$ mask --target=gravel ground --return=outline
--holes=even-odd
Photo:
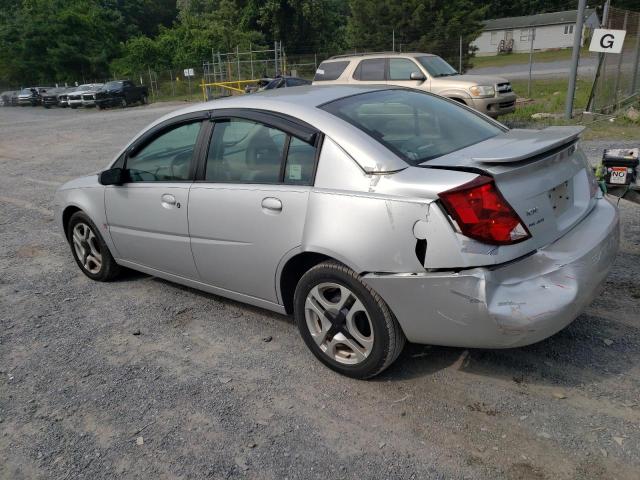
[[[0,479],[220,478],[301,479],[321,478],[638,479],[640,468],[640,332],[637,313],[640,294],[640,209],[624,201],[620,202],[623,230],[622,248],[602,294],[573,324],[552,338],[530,347],[507,350],[475,350],[409,345],[395,364],[374,381],[355,381],[336,375],[317,362],[304,346],[291,319],[136,273],[110,284],[92,282],[78,271],[65,241],[53,223],[51,202],[55,188],[65,180],[103,168],[124,142],[145,125],[178,105],[167,104],[101,112],[32,108],[0,108],[0,446]],[[585,147],[595,161],[607,142],[585,142]]]

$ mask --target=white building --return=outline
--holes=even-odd
[[[530,35],[534,30],[534,51],[540,51],[573,47],[574,38],[577,15],[577,10],[572,10],[525,16],[486,20],[481,34],[471,45],[477,48],[476,55],[481,56],[498,55],[501,46],[508,49],[511,44],[511,52],[528,52],[530,48]],[[586,9],[582,39],[583,44],[588,35],[588,31],[599,27],[599,19],[594,9]]]

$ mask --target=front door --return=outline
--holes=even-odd
[[[192,251],[202,281],[216,287],[273,302],[277,301],[275,280],[277,266],[286,253],[302,243],[308,197],[313,179],[316,159],[316,138],[310,143],[261,122],[240,118],[217,119],[214,127],[207,155],[204,179],[193,184],[189,200],[189,221]]]
[[[412,60],[407,58],[406,58],[389,58],[388,62],[387,81],[388,85],[400,86],[410,88],[420,88],[428,91],[429,87],[430,81],[419,66]],[[411,80],[411,73],[418,73],[423,75],[425,79],[423,80]]]
[[[120,186],[110,186],[105,189],[105,206],[109,231],[115,246],[118,259],[188,278],[196,279],[197,275],[190,248],[188,225],[188,208],[189,190],[193,177],[194,151],[201,125],[200,121],[168,126],[149,142],[127,158],[125,165],[128,181]]]

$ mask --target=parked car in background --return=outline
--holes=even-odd
[[[619,221],[616,207],[605,198],[578,143],[582,127],[552,127],[541,130],[513,130],[454,101],[412,88],[347,86],[287,88],[193,105],[166,115],[141,132],[112,160],[107,169],[66,183],[55,193],[56,218],[80,270],[92,280],[105,281],[115,278],[122,266],[274,311],[293,314],[304,341],[317,358],[332,369],[355,378],[368,378],[381,372],[398,357],[406,341],[472,348],[510,348],[537,342],[565,328],[597,296],[618,251]]]
[[[0,94],[0,106],[12,106],[12,98],[16,92],[14,91],[5,91],[1,93]]]
[[[84,84],[79,86],[72,92],[68,94],[67,98],[67,102],[68,106],[74,109],[83,106],[83,94],[91,94],[98,90],[104,84],[97,83],[95,84]]]
[[[25,88],[20,91],[18,95],[18,104],[21,106],[37,106],[40,102],[40,95],[37,88],[33,87],[28,87],[30,88]]]
[[[82,92],[82,103],[83,107],[88,108],[92,108],[96,106],[96,94],[103,88],[104,84],[95,84],[94,88],[88,91]]]
[[[268,90],[281,88],[292,87],[307,85],[311,85],[312,82],[303,78],[287,76],[280,76],[282,77],[277,77],[259,90]]]
[[[137,86],[130,80],[118,80],[106,83],[101,89],[94,94],[96,106],[100,109],[115,106],[125,107],[132,104],[137,103],[144,104],[148,103],[148,90],[146,86]]]
[[[273,78],[269,77],[264,77],[259,79],[256,83],[251,84],[247,84],[244,89],[245,93],[254,93],[263,89],[272,81],[273,81]]]
[[[508,80],[495,76],[461,75],[455,69],[439,56],[423,53],[395,53],[391,52],[335,56],[321,63],[317,70],[313,81],[314,85],[337,84],[384,84],[419,89],[453,99],[492,117],[496,117],[515,111],[516,96]]]
[[[73,87],[69,87],[63,92],[58,95],[58,106],[64,108],[68,107],[68,96],[72,93],[76,91],[79,87],[75,86],[71,86]]]
[[[54,106],[58,106],[59,98],[58,100],[59,95],[67,91],[67,87],[55,87],[47,90],[41,94],[41,105],[48,109]]]

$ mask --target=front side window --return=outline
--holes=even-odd
[[[412,61],[408,59],[400,58],[391,58],[389,61],[389,80],[411,80],[411,74],[415,72],[420,72],[419,67]]]
[[[362,81],[385,81],[385,64],[386,62],[384,58],[377,58],[375,59],[370,59],[362,60],[354,72],[354,79]]]
[[[196,142],[201,126],[201,122],[194,122],[175,127],[157,137],[132,156],[127,157],[126,166],[131,182],[178,181],[190,180],[190,167]]]
[[[438,77],[453,76],[459,74],[456,70],[444,60],[437,56],[423,56],[421,57],[417,57],[418,62],[423,66],[432,77]]]
[[[503,130],[495,124],[470,111],[451,102],[433,95],[407,89],[408,90],[384,90],[349,96],[324,105],[321,108],[353,125],[366,133],[402,158],[411,165],[416,165],[478,143],[500,134]]]

